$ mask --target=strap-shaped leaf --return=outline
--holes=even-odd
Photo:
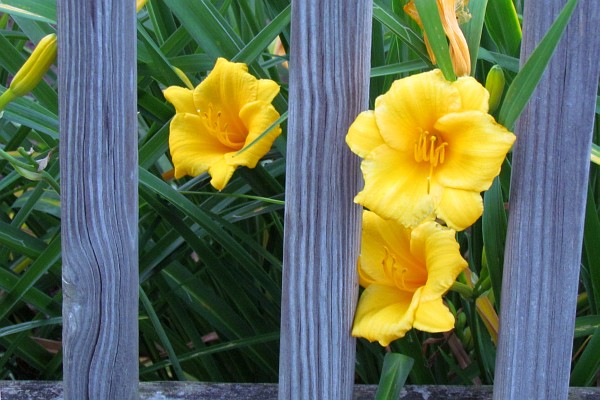
[[[520,115],[539,82],[546,67],[578,2],[578,0],[569,0],[555,21],[515,78],[507,91],[504,102],[500,110],[498,121],[511,131],[515,122]]]

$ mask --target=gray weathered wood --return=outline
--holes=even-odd
[[[567,399],[573,332],[581,253],[591,138],[599,70],[600,32],[600,8],[595,0],[580,0],[565,34],[534,96],[518,122],[516,133],[518,138],[514,147],[508,230],[503,281],[499,342],[496,369],[494,399]],[[525,5],[522,57],[528,57],[567,0],[526,0]]]
[[[60,123],[61,139],[60,145],[63,270],[63,353],[65,398],[74,400],[93,399],[134,399],[137,395],[138,370],[137,183],[136,80],[135,2],[130,0],[58,0],[58,9]]]
[[[139,384],[140,400],[273,400],[277,398],[278,388],[276,384],[235,384],[188,382],[143,382]],[[407,385],[401,393],[400,400],[488,400],[492,399],[492,386],[454,386],[434,385],[413,386]],[[3,400],[63,400],[63,388],[61,382],[33,381],[0,381],[0,391]],[[600,396],[600,388],[569,388],[569,400],[597,400]],[[355,385],[352,400],[372,400],[377,389],[376,385]]]
[[[345,143],[345,136],[349,126],[359,112],[367,108],[372,8],[371,0],[348,1],[338,0],[295,0],[292,6],[292,41],[290,59],[290,95],[287,158],[285,227],[279,391],[279,399],[351,399],[354,377],[355,341],[350,335],[357,292],[356,260],[359,246],[360,208],[351,201],[359,188],[359,159],[351,154]]]

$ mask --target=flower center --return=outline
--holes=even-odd
[[[396,259],[393,254],[391,254],[387,247],[384,246],[385,251],[385,255],[382,264],[383,270],[388,279],[399,289],[407,289],[405,282],[405,276],[407,272],[407,268],[401,268],[399,267]]]
[[[229,125],[223,116],[223,113],[219,110],[215,110],[212,104],[209,103],[208,110],[201,114],[207,128],[212,136],[216,137],[223,145],[238,150],[242,148],[245,142],[244,138],[240,138],[240,135],[230,131],[229,129]]]
[[[416,161],[420,163],[421,161],[429,162],[430,166],[427,182],[427,194],[430,194],[431,177],[433,173],[433,169],[439,165],[437,164],[443,164],[445,157],[445,149],[448,145],[448,143],[443,141],[442,137],[436,134],[431,134],[430,132],[420,129],[419,137],[414,145],[414,157]]]

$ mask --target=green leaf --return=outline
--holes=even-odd
[[[186,380],[185,374],[182,369],[176,354],[171,343],[153,306],[142,287],[139,287],[139,295],[141,303],[146,311],[154,328],[162,343],[177,377],[181,382]]]
[[[247,251],[252,248],[271,262],[278,264],[278,260],[259,246],[255,241],[249,238],[245,238],[242,243],[231,236],[227,231],[234,232],[236,236],[243,237],[243,234],[234,226],[216,215],[212,215],[196,206],[188,199],[175,190],[170,186],[145,170],[140,167],[139,172],[140,184],[146,187],[151,191],[168,200],[173,206],[177,208],[202,227],[213,238],[218,242],[233,256],[243,265],[251,266],[262,267],[259,261]]]
[[[479,51],[484,20],[488,0],[480,0],[478,1],[471,1],[468,5],[469,11],[471,15],[471,19],[465,24],[461,28],[463,32],[470,52],[471,72],[471,76],[475,76],[478,56]]]
[[[504,69],[515,73],[519,73],[519,59],[499,53],[488,51],[487,49],[480,47],[478,54],[478,59],[489,61],[490,63],[498,65]]]
[[[242,62],[248,64],[252,63],[279,34],[283,29],[283,28],[289,24],[291,16],[291,6],[288,6],[264,28],[242,49],[230,61]]]
[[[518,57],[522,35],[517,13],[512,0],[493,0],[488,2],[487,10],[485,14],[485,21],[486,27],[493,41],[503,53],[511,56]],[[473,4],[478,2],[470,2],[468,7],[473,7]]]
[[[49,24],[56,24],[56,21],[50,19],[38,14],[33,13],[22,8],[15,7],[7,4],[0,4],[0,12],[4,12],[15,16],[36,21],[45,22]]]
[[[244,46],[240,38],[233,30],[230,25],[210,1],[204,0],[171,0],[166,3],[172,11],[186,28],[192,37],[205,52],[215,60],[219,57],[223,57],[230,59],[236,55]]]
[[[4,12],[16,16],[31,20],[43,22],[51,24],[56,24],[56,3],[52,1],[28,0],[3,0],[0,4],[0,12]]]
[[[433,67],[423,40],[421,36],[408,27],[380,0],[375,0],[373,7],[373,17],[399,37],[399,39],[403,42],[421,58],[429,67]]]
[[[600,357],[597,356],[600,354],[600,328],[598,328],[591,337],[583,352],[573,367],[571,374],[570,386],[588,386],[592,384],[597,375],[600,370]]]
[[[591,307],[593,312],[597,313],[600,308],[600,246],[597,245],[600,238],[600,219],[598,216],[597,207],[591,187],[587,194],[587,201],[585,214],[584,233],[583,241],[584,243],[584,255],[585,259],[584,268],[586,268],[589,278],[589,285],[586,285],[587,292]]]
[[[43,252],[47,245],[41,240],[32,236],[13,226],[4,222],[0,221],[0,244],[7,247],[11,250],[31,258],[38,257]]]
[[[414,363],[413,359],[404,355],[395,353],[386,353],[383,366],[380,380],[375,397],[376,400],[395,400],[400,398],[400,393],[409,374]]]
[[[411,60],[394,64],[371,68],[370,78],[376,77],[392,75],[405,73],[412,72],[425,69],[429,67],[429,65],[421,60]]]
[[[574,337],[578,338],[591,335],[598,329],[600,329],[600,315],[589,315],[585,316],[577,317],[575,321],[575,326]]]
[[[430,47],[436,58],[437,65],[441,70],[447,80],[452,81],[456,80],[456,76],[453,68],[449,50],[447,38],[442,25],[438,8],[438,1],[422,0],[415,0],[415,4],[420,18],[429,41]]]
[[[499,177],[495,177],[491,187],[484,195],[484,210],[482,218],[482,228],[483,240],[488,269],[496,304],[500,305],[504,256],[504,249],[507,227],[507,220]]]
[[[539,82],[548,63],[577,4],[579,0],[569,0],[559,15],[521,70],[516,76],[508,89],[502,106],[499,113],[498,122],[512,131],[515,122],[520,115]]]
[[[591,161],[598,165],[600,165],[600,146],[596,145],[597,144],[592,143],[591,155],[590,156]]]
[[[173,85],[182,86],[182,82],[173,69],[173,67],[163,54],[159,48],[150,37],[143,25],[138,21],[137,27],[138,39],[141,43],[143,43],[152,61],[151,70],[152,68],[152,76],[167,86]]]
[[[38,320],[34,320],[21,323],[0,328],[0,337],[6,336],[21,332],[27,331],[44,326],[57,325],[62,325],[62,317],[53,317],[53,318]]]
[[[213,345],[207,348],[196,350],[180,355],[179,358],[180,362],[191,360],[195,358],[217,353],[240,349],[247,347],[270,342],[278,340],[280,335],[279,332],[270,332],[272,333],[263,334],[241,339],[233,340],[225,343]],[[162,368],[170,364],[168,360],[164,360],[145,368],[140,368],[140,375],[144,375]]]
[[[56,237],[47,247],[43,253],[33,262],[17,282],[0,301],[0,320],[3,320],[12,309],[49,269],[60,260],[61,250],[60,237]]]

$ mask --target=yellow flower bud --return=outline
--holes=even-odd
[[[505,79],[502,68],[498,65],[494,65],[490,70],[487,76],[485,86],[490,95],[489,100],[489,112],[492,113],[497,110],[501,100],[505,84]]]
[[[178,68],[173,66],[172,68],[173,70],[181,80],[187,87],[188,89],[192,90],[195,88],[189,79],[182,70]]]
[[[136,12],[138,12],[143,8],[147,1],[148,0],[136,0]]]
[[[9,102],[30,92],[40,82],[47,71],[54,62],[57,54],[57,41],[56,34],[51,34],[42,38],[30,56],[14,77],[10,86],[0,98],[0,110],[4,108]]]

